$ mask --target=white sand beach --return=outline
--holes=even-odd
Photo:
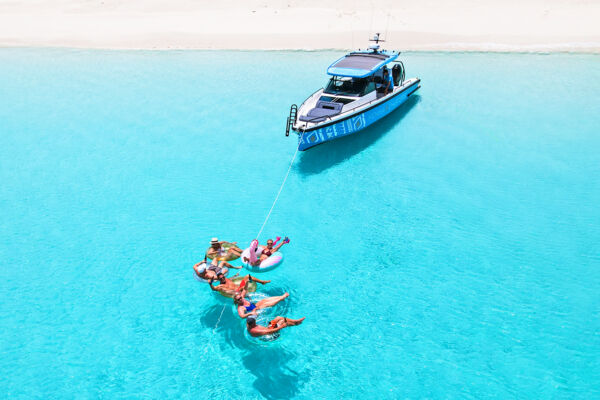
[[[0,46],[36,46],[133,49],[349,49],[366,46],[369,35],[379,31],[386,40],[385,48],[407,50],[522,51],[555,51],[600,52],[600,1],[590,0],[464,0],[378,1],[336,0],[327,2],[314,0],[245,1],[241,0],[210,1],[174,0],[169,1],[147,0],[0,0]]]

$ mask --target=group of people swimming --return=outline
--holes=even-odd
[[[241,269],[242,267],[235,266],[227,262],[242,257],[243,250],[238,247],[236,242],[226,242],[213,238],[203,260],[192,267],[200,280],[207,282],[212,290],[218,292],[226,297],[231,297],[237,308],[238,317],[246,320],[246,327],[249,334],[254,337],[259,337],[273,334],[287,327],[301,324],[304,318],[294,319],[278,316],[269,322],[268,326],[258,325],[257,318],[259,311],[274,306],[289,296],[287,292],[282,295],[265,298],[255,303],[247,299],[250,285],[255,284],[265,285],[271,280],[262,280],[250,275],[242,276],[237,275],[231,279],[227,277],[230,269]],[[289,242],[287,237],[279,244],[279,236],[275,241],[268,239],[260,257],[254,264],[259,264]],[[244,259],[245,263],[250,263],[250,259]],[[208,259],[213,259],[209,264]]]

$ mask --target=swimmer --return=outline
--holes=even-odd
[[[197,276],[198,277],[203,280],[209,280],[216,279],[216,275],[215,275],[214,271],[208,270],[206,261],[201,261],[193,266],[194,271]]]
[[[245,299],[247,282],[246,281],[246,285],[242,288],[241,292],[236,293],[233,299],[237,307],[238,314],[242,319],[247,317],[251,315],[257,315],[258,310],[274,306],[288,297],[290,295],[287,292],[280,296],[275,296],[263,299],[262,299],[256,303],[253,303]]]
[[[277,245],[276,243],[279,241],[280,237],[277,237],[275,243],[272,239],[268,239],[266,244],[263,248],[260,258],[258,258],[256,262],[252,264],[248,258],[244,257],[243,261],[253,266],[258,266],[258,265],[280,249],[283,245],[289,243],[290,241],[288,237],[285,237],[281,243]]]
[[[246,320],[247,325],[247,329],[251,336],[258,337],[274,333],[286,327],[298,325],[302,323],[305,317],[298,319],[292,319],[279,316],[272,320],[267,327],[256,324],[256,320],[255,316],[249,316]]]
[[[276,245],[275,244],[272,239],[268,239],[266,245],[263,249],[260,260],[262,261],[270,256],[275,252],[279,251],[280,248],[285,244],[289,243],[290,241],[288,237],[285,237],[283,241],[280,244]],[[279,236],[276,241],[279,241]]]
[[[207,280],[216,280],[220,274],[227,275],[230,268],[236,269],[240,269],[243,267],[234,266],[229,263],[225,261],[220,262],[215,259],[208,265],[207,260],[206,254],[204,260],[194,265],[194,270],[197,276],[202,279]]]
[[[210,241],[211,246],[207,250],[207,255],[212,258],[221,257],[225,257],[229,252],[239,258],[241,256],[242,250],[237,247],[237,242],[232,242],[233,246],[226,249],[223,248],[222,245],[225,241],[220,241],[216,238],[212,238],[211,243]]]
[[[238,285],[230,279],[226,278],[223,274],[218,276],[219,285],[213,286],[213,280],[209,280],[209,285],[213,291],[217,291],[223,294],[228,295],[233,295],[237,292],[242,290],[246,288],[248,282],[253,281],[264,285],[270,282],[270,280],[261,280],[251,276],[252,275],[248,275],[242,278],[242,284]]]

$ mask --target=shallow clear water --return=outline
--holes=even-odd
[[[248,339],[230,304],[193,278],[192,265],[200,259],[212,236],[247,244],[258,232],[295,150],[295,139],[282,135],[290,103],[299,103],[325,81],[324,70],[339,52],[116,52],[69,50],[4,49],[0,51],[0,347],[0,392],[11,398],[294,398],[592,398],[600,396],[600,56],[584,55],[445,54],[409,53],[404,58],[408,77],[420,76],[423,89],[399,110],[364,132],[300,153],[263,236],[290,235],[283,266],[270,273],[262,295],[290,291],[290,299],[270,313],[307,318],[302,326],[284,330],[277,342],[265,343]]]

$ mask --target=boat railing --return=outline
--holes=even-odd
[[[324,89],[323,87],[318,89],[314,92],[306,99],[304,101],[298,108],[300,111],[304,105],[308,100],[313,99],[311,98],[320,91]]]

